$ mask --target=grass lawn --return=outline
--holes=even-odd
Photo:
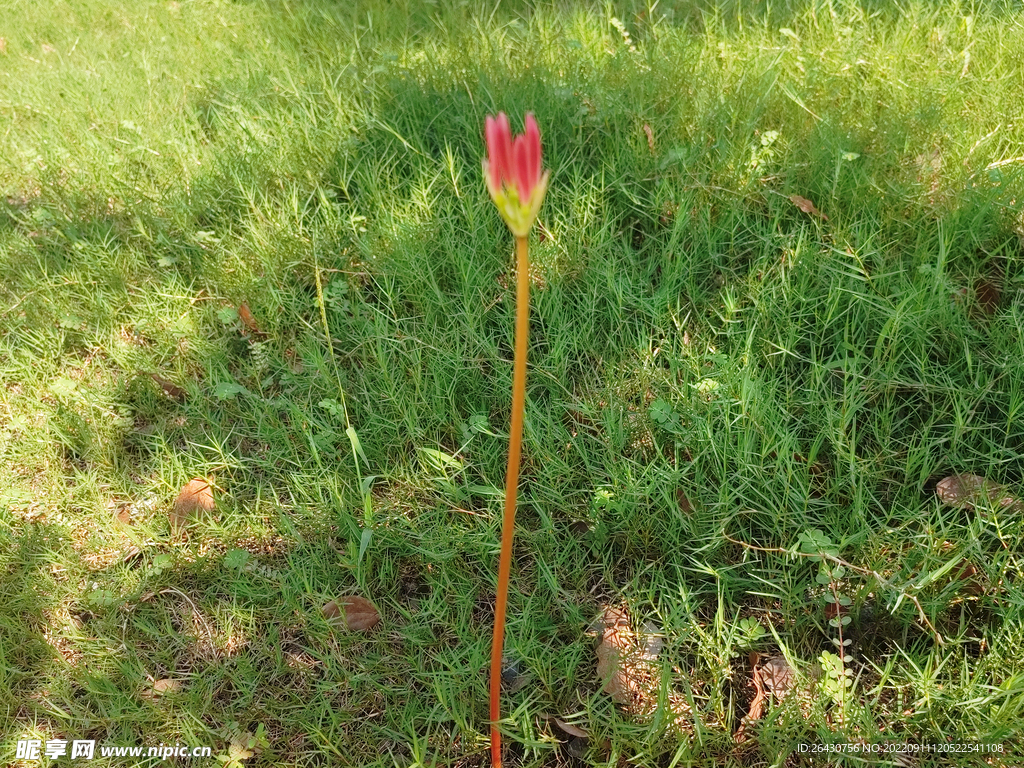
[[[167,764],[243,766],[488,766],[487,681],[512,381],[514,245],[481,180],[485,115],[536,113],[552,181],[532,244],[532,316],[523,463],[508,619],[504,738],[507,766],[1021,765],[1024,752],[1024,436],[1024,8],[1017,2],[663,0],[657,4],[448,0],[57,0],[11,2],[0,23],[0,764],[20,766],[18,740],[96,740],[95,766],[163,765],[157,758],[100,755],[100,746],[208,745],[209,758],[171,757]],[[371,601],[381,621],[367,630],[346,627],[335,606],[355,596]],[[195,478],[211,483],[213,504],[188,504],[178,492]],[[831,743],[858,753],[815,753]]]

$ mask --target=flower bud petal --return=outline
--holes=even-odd
[[[542,170],[540,132],[533,114],[528,112],[525,119],[525,132],[513,139],[507,115],[502,112],[495,117],[487,116],[485,123],[485,138],[488,156],[481,161],[486,186],[502,217],[516,237],[526,237],[535,221],[547,189],[549,173]]]

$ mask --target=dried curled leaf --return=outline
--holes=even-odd
[[[828,220],[828,217],[818,210],[811,200],[794,194],[789,196],[789,200],[801,210],[806,213],[822,218],[824,220]]]
[[[589,738],[589,732],[585,729],[567,722],[554,715],[542,713],[538,716],[543,720],[555,723],[558,728],[570,736],[577,738],[585,739]]]
[[[190,481],[184,485],[173,503],[169,516],[173,531],[178,532],[199,512],[212,512],[215,508],[215,503],[210,482],[205,479],[197,478]]]
[[[639,690],[637,682],[631,675],[632,669],[627,657],[635,647],[633,635],[628,616],[625,610],[608,606],[599,619],[602,630],[602,638],[596,650],[598,675],[603,683],[603,692],[609,694],[616,703],[631,704]]]
[[[752,723],[762,718],[770,694],[780,701],[793,690],[795,683],[794,671],[784,656],[772,656],[758,666],[759,654],[751,651],[750,660],[752,671],[752,682],[756,693],[750,704],[749,712],[743,719],[733,738],[736,744],[743,743],[750,738],[746,728]]]
[[[645,624],[643,632],[633,632],[628,613],[625,609],[607,606],[590,628],[591,633],[600,633],[601,639],[596,650],[598,675],[603,684],[602,690],[618,704],[626,705],[635,714],[647,716],[653,713],[659,705],[660,672],[654,664],[663,644],[661,629],[652,624]],[[668,707],[672,714],[673,723],[682,730],[688,727],[690,708],[685,697],[671,689],[668,694]]]
[[[366,599],[358,596],[345,596],[331,601],[324,605],[322,611],[325,618],[334,626],[351,631],[367,631],[377,625],[380,621],[380,614],[372,603]]]
[[[238,315],[247,330],[257,335],[262,335],[262,333],[247,303],[243,302],[238,309]]]
[[[655,152],[655,142],[653,132],[649,124],[646,123],[643,125],[643,129],[647,137],[647,140],[650,151],[653,155]]]
[[[936,486],[936,493],[942,503],[955,507],[968,508],[987,503],[995,503],[1004,508],[1011,508],[1020,512],[1021,503],[1013,497],[1007,494],[1002,486],[995,482],[979,476],[970,474],[959,474],[947,477],[939,481]]]
[[[631,626],[628,614],[624,609],[608,606],[591,628],[601,632],[601,641],[596,650],[598,675],[604,683],[603,691],[619,704],[632,704],[651,693],[649,689],[653,678],[653,663],[659,655],[664,643],[660,630],[652,622],[646,622],[643,633],[635,633]]]
[[[589,738],[589,732],[579,727],[566,722],[556,717],[552,718],[560,729],[572,736],[579,738],[585,739]]]

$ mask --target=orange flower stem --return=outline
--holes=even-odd
[[[490,678],[491,757],[493,768],[501,768],[501,743],[498,722],[500,718],[500,693],[505,620],[512,554],[523,421],[529,320],[529,262],[527,237],[517,237],[517,290],[513,392],[505,498],[495,611]]]

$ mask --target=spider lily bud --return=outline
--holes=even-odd
[[[540,132],[532,113],[527,113],[525,120],[525,133],[518,136],[513,140],[507,116],[502,112],[496,117],[486,116],[485,134],[488,156],[482,162],[485,181],[489,192],[503,218],[516,237],[527,237],[538,214],[547,188],[550,172],[542,170]]]

